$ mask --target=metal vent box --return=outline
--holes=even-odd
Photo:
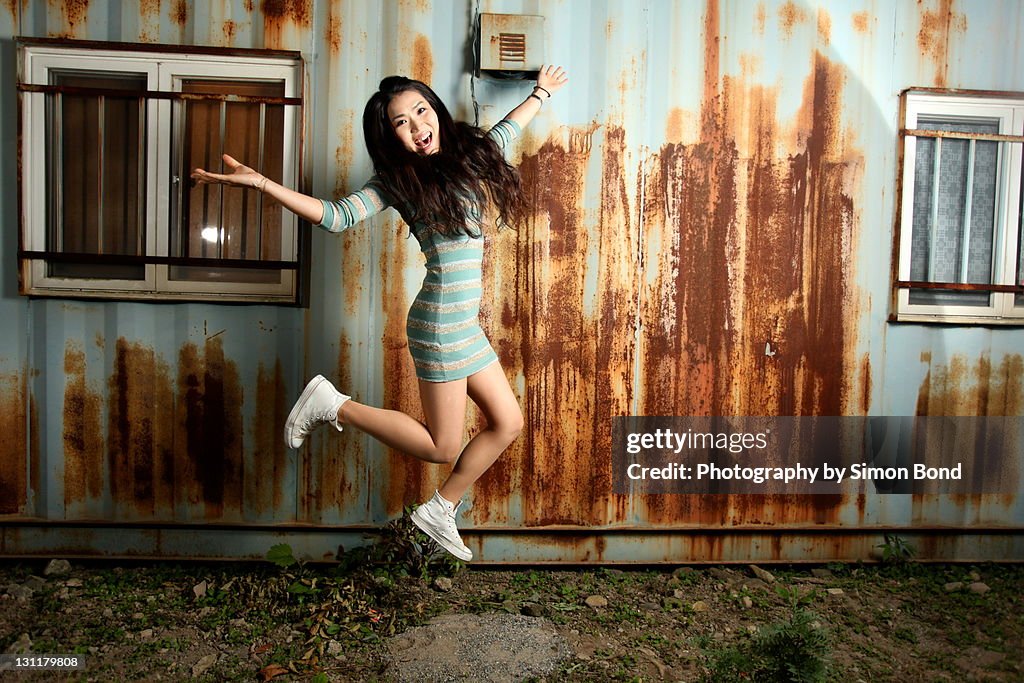
[[[532,15],[496,14],[485,13],[480,15],[480,70],[485,71],[513,71],[536,72],[544,62],[543,47],[544,16]]]

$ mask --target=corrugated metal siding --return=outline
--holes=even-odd
[[[1020,559],[1024,505],[1019,496],[879,496],[851,486],[841,496],[614,496],[610,489],[611,416],[630,414],[892,415],[907,414],[1021,415],[1023,330],[887,324],[896,162],[897,95],[908,86],[1022,90],[1023,14],[1018,2],[606,2],[298,0],[156,1],[13,0],[0,11],[0,39],[17,35],[301,50],[307,61],[306,182],[317,196],[343,195],[371,174],[361,132],[362,107],[382,76],[400,72],[430,82],[457,117],[493,124],[528,93],[523,84],[470,79],[467,42],[475,11],[545,15],[547,60],[567,66],[573,82],[537,116],[516,153],[535,212],[526,226],[489,236],[483,319],[528,419],[523,435],[473,489],[466,537],[486,562],[827,560],[865,558],[878,534],[890,528],[915,536],[921,557]],[[0,513],[7,516],[0,548],[9,553],[253,556],[283,533],[315,558],[428,496],[443,478],[443,468],[419,464],[353,431],[316,434],[300,453],[285,451],[279,435],[288,408],[307,377],[321,371],[362,402],[419,413],[417,385],[404,339],[405,314],[422,278],[421,256],[397,215],[389,212],[340,237],[315,232],[310,309],[31,301],[16,296],[15,231],[4,231],[3,249],[0,351]],[[4,69],[0,129],[10,139],[15,128],[13,68]],[[15,164],[0,167],[5,222],[16,221]],[[7,39],[3,62],[13,65],[13,48]]]

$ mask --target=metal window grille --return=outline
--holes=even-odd
[[[1020,265],[1013,285],[995,285],[995,261],[999,256],[998,242],[1000,238],[996,216],[999,199],[997,190],[1000,167],[1007,156],[1004,150],[1006,145],[1024,142],[1024,137],[998,134],[998,120],[946,120],[936,117],[921,117],[918,123],[928,127],[902,130],[903,135],[918,137],[914,178],[913,214],[910,280],[897,282],[897,287],[910,288],[910,302],[914,304],[943,304],[987,306],[992,292],[1024,292]],[[1018,265],[1021,261],[1020,239],[1018,240]]]
[[[283,107],[302,105],[302,98],[282,97],[282,84],[245,81],[190,82],[182,92],[147,90],[122,75],[63,72],[49,85],[18,83],[19,91],[46,94],[48,118],[47,180],[54,191],[49,194],[46,250],[20,252],[20,258],[47,259],[51,274],[63,276],[130,279],[138,276],[145,264],[161,264],[193,269],[177,271],[181,279],[224,279],[223,268],[236,272],[231,281],[264,281],[279,269],[297,269],[297,262],[280,260],[280,212],[268,212],[262,195],[245,189],[208,186],[189,188],[188,172],[193,165],[220,169],[220,157],[227,145],[244,142],[246,158],[263,165],[269,178],[282,169]],[[174,144],[175,219],[171,230],[178,235],[168,256],[151,255],[145,243],[145,132],[150,103],[156,100],[173,100],[176,108],[176,141],[193,141],[191,153],[181,144]],[[195,205],[202,207],[198,221]],[[238,127],[229,122],[246,121]]]

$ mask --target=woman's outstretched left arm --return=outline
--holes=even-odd
[[[515,122],[522,130],[529,124],[545,102],[568,82],[568,74],[560,67],[549,65],[541,68],[538,77],[537,83],[530,95],[519,105],[505,116],[505,119]]]

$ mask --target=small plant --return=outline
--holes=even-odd
[[[672,575],[672,587],[681,587],[698,585],[701,581],[703,576],[700,572],[687,567],[682,567],[675,570]]]
[[[411,522],[410,515],[415,507],[405,508],[404,514],[383,527],[374,543],[339,554],[340,571],[348,572],[366,564],[386,567],[390,574],[399,577],[413,576],[425,581],[440,576],[452,576],[463,567],[463,563],[442,549],[431,539]]]
[[[295,557],[289,544],[282,543],[272,546],[269,550],[265,559],[284,569],[288,568],[299,563]]]
[[[914,554],[913,548],[902,538],[894,534],[885,533],[884,538],[884,543],[875,547],[882,549],[882,563],[893,565],[900,565],[908,563],[912,558]]]
[[[774,623],[736,645],[709,653],[709,670],[705,680],[716,683],[729,683],[745,681],[755,681],[767,683],[820,683],[828,677],[830,649],[827,634],[813,613],[802,610],[795,610],[788,620]]]
[[[776,586],[776,593],[787,602],[791,609],[795,610],[803,606],[811,604],[820,596],[819,591],[813,589],[805,592],[798,587]]]
[[[917,635],[913,630],[907,627],[895,628],[893,634],[895,638],[914,644],[919,642]]]
[[[558,588],[557,592],[560,597],[567,601],[573,601],[578,598],[579,592],[577,587],[569,583],[565,583]]]

